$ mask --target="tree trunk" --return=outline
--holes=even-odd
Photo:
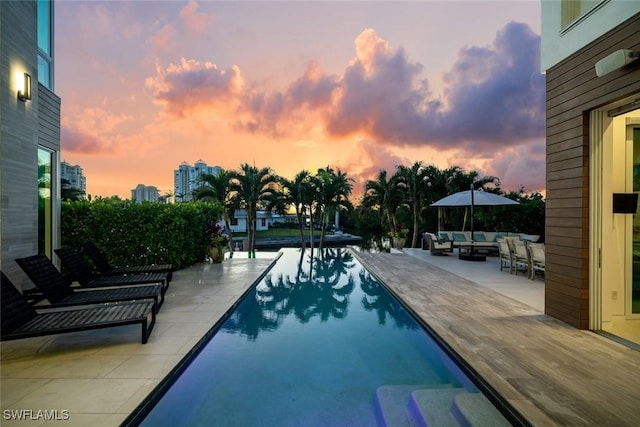
[[[225,211],[224,216],[224,218],[225,226],[227,230],[228,234],[229,248],[231,256],[232,256],[234,251],[233,248],[233,235],[232,231],[230,227],[230,219],[227,213]]]
[[[413,234],[411,248],[415,248],[417,244],[418,230],[418,216],[417,208],[414,208],[413,221]]]
[[[325,230],[324,231],[327,218],[327,212],[325,208],[322,212],[321,219],[321,223],[320,225],[321,229],[321,233],[319,243],[319,249],[322,249],[323,245],[324,236]]]
[[[296,214],[298,221],[298,227],[300,235],[301,241],[301,248],[305,249],[306,243],[305,245],[304,230],[304,226],[302,222],[303,220],[302,215],[299,211],[298,207],[296,205]]]

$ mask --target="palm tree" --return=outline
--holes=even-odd
[[[240,171],[230,171],[231,190],[237,198],[240,206],[247,210],[247,228],[249,245],[248,252],[253,253],[255,249],[255,241],[256,215],[259,208],[266,208],[268,203],[273,201],[276,196],[279,178],[270,167],[257,168],[246,163],[240,166]]]
[[[348,198],[352,191],[353,187],[353,179],[348,177],[346,173],[342,172],[339,168],[335,171],[328,166],[325,168],[318,169],[317,178],[318,190],[318,205],[321,215],[321,233],[319,247],[322,248],[329,209],[332,208],[337,210],[341,208],[351,209],[351,204]]]
[[[410,167],[403,166],[399,166],[397,172],[399,187],[403,189],[404,202],[409,208],[412,213],[413,221],[413,230],[411,248],[416,247],[419,233],[419,221],[420,215],[425,206],[425,197],[427,193],[429,180],[428,169],[423,166],[422,162],[418,161]]]
[[[223,169],[220,169],[217,175],[207,174],[202,174],[198,176],[198,180],[202,185],[195,189],[192,194],[194,199],[199,200],[211,200],[219,202],[223,207],[223,218],[229,238],[229,248],[232,255],[233,253],[233,240],[232,231],[230,225],[231,219],[236,208],[236,201],[231,190],[231,181],[230,183],[231,174]]]
[[[395,235],[397,222],[395,215],[396,209],[399,204],[399,192],[396,184],[397,178],[393,177],[387,179],[387,170],[380,170],[376,179],[367,181],[364,188],[365,192],[361,203],[366,207],[379,210],[381,218],[381,223],[386,220],[390,234]]]
[[[283,192],[284,202],[288,205],[293,205],[297,219],[301,242],[301,248],[305,248],[304,227],[304,215],[309,204],[308,198],[312,193],[310,175],[309,171],[305,170],[300,172],[291,180],[284,178],[281,179],[281,184]]]

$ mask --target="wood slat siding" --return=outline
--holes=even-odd
[[[640,91],[640,63],[636,63],[600,78],[595,75],[595,62],[621,48],[640,50],[640,13],[619,26],[547,71],[546,78],[547,194],[545,240],[548,254],[545,277],[545,312],[577,328],[588,329],[589,321],[589,111],[610,103]]]

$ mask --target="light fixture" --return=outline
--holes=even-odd
[[[22,90],[18,90],[18,99],[24,102],[31,100],[31,77],[28,73],[24,73],[24,79],[23,88]]]
[[[609,73],[625,66],[640,58],[640,52],[636,52],[628,49],[620,49],[600,60],[595,65],[595,69],[597,77],[601,77]]]

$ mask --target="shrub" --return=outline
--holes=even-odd
[[[98,198],[93,200],[63,201],[61,205],[61,225],[62,245],[80,249],[85,242],[92,241],[103,250],[112,264],[116,266],[127,266],[172,263],[177,270],[203,260],[207,252],[206,232],[207,224],[220,218],[222,207],[219,203],[203,201],[173,204],[150,202],[137,203],[113,197],[114,198]]]

